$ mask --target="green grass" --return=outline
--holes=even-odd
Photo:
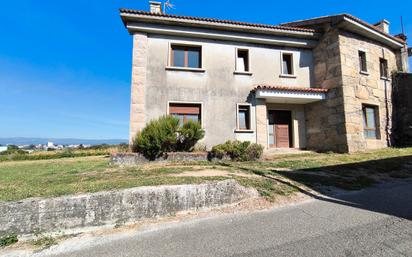
[[[0,163],[0,200],[7,201],[13,201],[33,197],[52,197],[71,194],[109,190],[142,186],[146,186],[170,184],[185,184],[200,183],[209,180],[222,180],[225,178],[215,177],[209,177],[205,178],[197,177],[173,177],[168,175],[192,170],[193,166],[185,166],[181,167],[175,166],[170,167],[166,166],[139,168],[124,168],[108,165],[108,158],[102,157],[83,157],[81,158],[68,158],[56,160],[24,161],[8,162]]]
[[[217,169],[231,171],[231,176],[244,185],[254,187],[265,197],[272,198],[278,195],[286,195],[299,191],[299,187],[305,186],[317,190],[323,186],[331,186],[349,190],[354,190],[369,186],[379,181],[384,180],[408,178],[412,176],[411,167],[405,165],[412,165],[412,148],[399,149],[391,148],[382,150],[354,154],[312,153],[278,156],[268,160],[253,162],[186,162],[163,164],[155,163],[132,168],[125,168],[108,165],[108,158],[103,156],[68,158],[49,160],[23,161],[14,161],[0,162],[0,200],[7,201],[14,201],[32,197],[54,197],[64,195],[135,187],[171,184],[193,184],[226,179],[229,177],[177,177],[172,175],[184,172],[205,169]],[[239,172],[258,175],[254,177],[240,177],[235,175]]]

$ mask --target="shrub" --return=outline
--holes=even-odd
[[[228,141],[223,144],[217,145],[212,148],[211,152],[211,156],[215,158],[221,159],[225,156],[231,157],[231,160],[238,161],[253,161],[259,159],[263,152],[263,148],[261,145],[249,142],[249,141],[242,142],[238,141]]]
[[[179,119],[172,116],[163,116],[156,120],[151,120],[144,129],[136,135],[135,139],[132,145],[132,151],[141,153],[150,160],[153,160],[161,156],[166,152],[184,151],[188,151],[192,150],[197,141],[203,138],[205,133],[201,127],[200,123],[191,121],[187,122],[181,128],[179,125]]]
[[[250,144],[246,149],[244,153],[244,157],[246,161],[253,161],[257,160],[262,156],[263,152],[263,148],[261,145],[257,144]]]
[[[18,239],[16,234],[12,233],[12,234],[2,236],[1,238],[0,236],[0,247],[5,247],[13,244],[18,242]]]
[[[177,151],[192,151],[197,142],[204,137],[205,133],[205,132],[202,128],[200,122],[188,121],[178,130],[178,134]]]

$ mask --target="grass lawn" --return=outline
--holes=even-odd
[[[32,197],[51,197],[72,194],[144,186],[171,184],[181,184],[198,183],[234,178],[246,186],[253,186],[264,196],[270,199],[279,195],[287,195],[297,191],[302,187],[318,190],[323,186],[330,186],[352,190],[368,186],[378,181],[396,178],[407,178],[412,176],[412,148],[397,149],[394,148],[355,154],[324,154],[314,153],[268,157],[262,161],[241,163],[233,162],[221,162],[217,163],[205,162],[176,163],[164,164],[155,163],[131,168],[125,168],[108,165],[108,158],[104,156],[68,158],[49,160],[23,161],[14,161],[0,162],[0,200],[7,201],[14,201]],[[209,175],[197,176],[196,172],[204,175],[205,171],[209,171]]]

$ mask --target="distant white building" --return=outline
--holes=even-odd
[[[2,152],[7,151],[8,147],[6,146],[0,146],[0,152]]]

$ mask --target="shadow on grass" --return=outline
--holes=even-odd
[[[283,184],[311,197],[320,200],[386,214],[412,220],[412,180],[406,180],[402,182],[396,179],[412,178],[412,156],[404,156],[390,158],[352,163],[286,171],[277,169],[261,170],[257,168],[246,165],[235,167],[244,171],[256,174],[277,183]],[[337,188],[342,190],[351,191],[367,189],[353,194],[342,193],[338,194],[330,188]],[[312,192],[317,192],[323,194],[321,196]],[[306,191],[305,187],[311,189]],[[302,187],[298,184],[306,186]]]

